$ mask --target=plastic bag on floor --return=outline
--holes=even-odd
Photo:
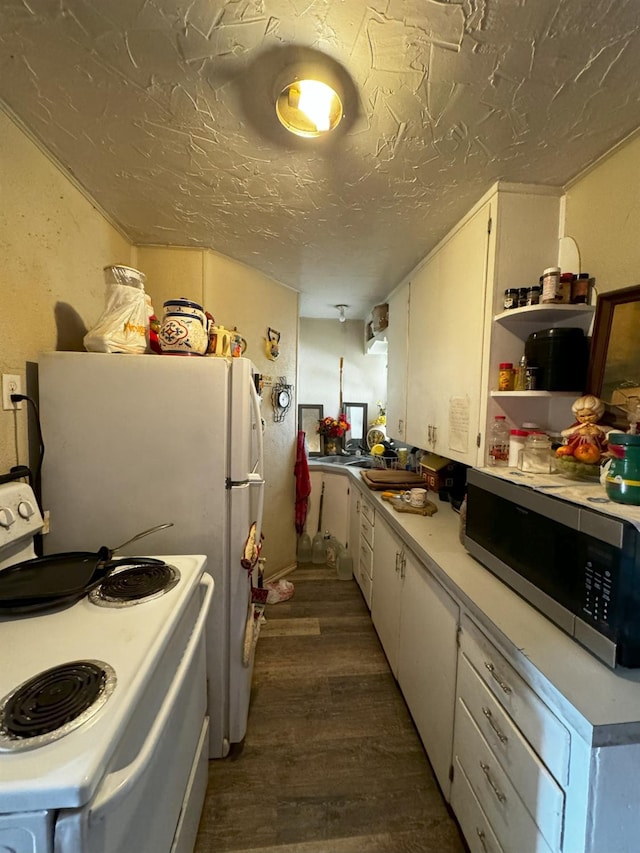
[[[294,586],[292,582],[283,579],[276,582],[269,582],[264,585],[264,587],[267,591],[266,603],[271,604],[276,603],[290,599],[293,595],[294,591]]]

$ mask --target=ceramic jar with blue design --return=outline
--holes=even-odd
[[[205,355],[209,342],[208,321],[202,306],[187,299],[175,299],[164,302],[162,323],[157,337],[163,353],[182,355]]]

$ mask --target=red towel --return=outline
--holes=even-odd
[[[303,532],[306,520],[308,505],[308,500],[311,490],[311,484],[305,445],[305,431],[298,431],[297,438],[297,445],[296,460],[294,470],[294,475],[296,479],[295,520],[295,525],[298,535]]]

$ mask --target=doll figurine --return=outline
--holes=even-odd
[[[573,456],[577,461],[590,464],[599,464],[602,454],[606,452],[608,432],[612,429],[598,424],[606,408],[600,399],[592,395],[585,395],[575,400],[572,407],[576,420],[571,426],[561,431],[565,443],[556,450],[557,456]]]

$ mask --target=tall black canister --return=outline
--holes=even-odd
[[[525,342],[525,354],[528,365],[538,366],[537,389],[552,391],[574,391],[582,393],[585,387],[588,362],[588,341],[581,328],[568,327],[570,328],[550,328],[531,333]]]

